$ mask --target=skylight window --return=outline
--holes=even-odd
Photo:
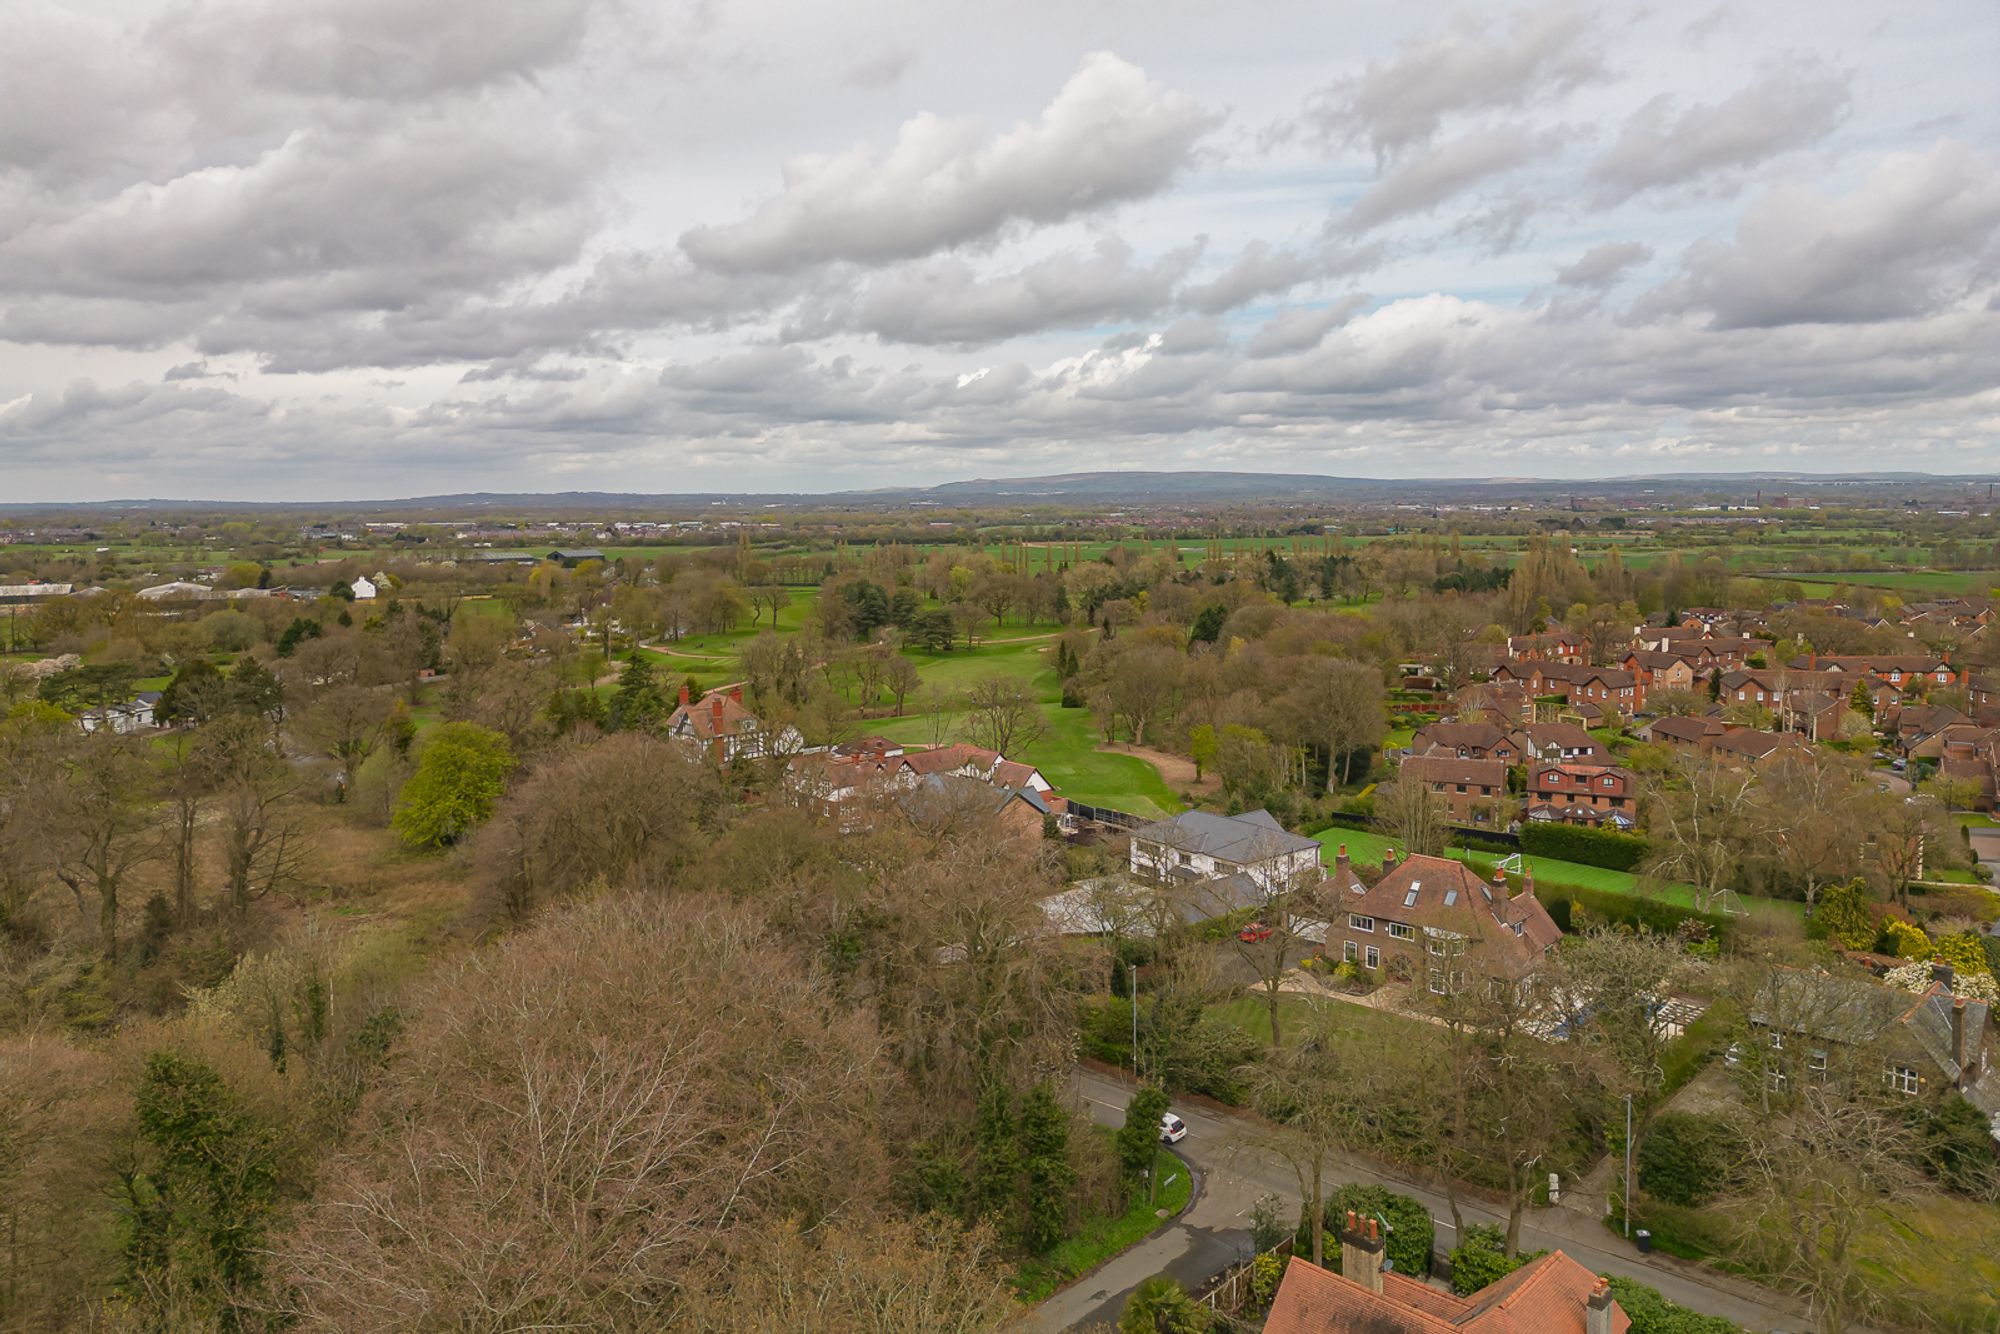
[[[1418,899],[1421,885],[1420,881],[1413,881],[1406,894],[1403,904],[1405,908],[1413,907]]]
[[[1450,907],[1455,905],[1458,897],[1458,891],[1455,887],[1447,891],[1444,900],[1444,906]]]

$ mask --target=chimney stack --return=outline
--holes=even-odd
[[[1532,897],[1535,891],[1531,865],[1523,861],[1522,888],[1521,892],[1525,895]]]
[[[1586,1334],[1613,1334],[1614,1324],[1613,1313],[1615,1305],[1607,1280],[1599,1277],[1586,1303]]]
[[[1385,875],[1395,870],[1398,863],[1397,854],[1393,846],[1384,849],[1382,869]]]
[[[684,681],[680,688],[678,702],[683,707],[687,706],[690,701],[690,692],[687,685]]]
[[[1345,843],[1338,844],[1335,867],[1338,878],[1344,882],[1350,878],[1349,861],[1347,847]]]
[[[1940,957],[1933,960],[1931,972],[1933,982],[1941,984],[1949,991],[1952,989],[1955,975],[1952,966]]]
[[[1341,1235],[1341,1271],[1344,1276],[1380,1296],[1383,1288],[1382,1282],[1384,1243],[1381,1239],[1379,1225],[1375,1219],[1360,1219],[1354,1211],[1348,1211],[1348,1227]]]
[[[1960,1067],[1959,1083],[1961,1087],[1972,1082],[1977,1077],[1977,1071],[1972,1068],[1976,1065],[1976,1052],[1967,1052],[1968,1042],[1966,1028],[1966,998],[1953,996],[1950,1016],[1950,1044],[1953,1057]],[[1972,1040],[1976,1045],[1977,1037],[1976,1033]]]
[[[729,693],[732,700],[740,704],[742,700],[742,685],[737,685],[731,689]]]
[[[711,698],[712,741],[716,762],[720,764],[727,760],[727,751],[723,697],[719,694]]]

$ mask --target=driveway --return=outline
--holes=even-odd
[[[1277,1193],[1295,1218],[1300,1193],[1290,1167],[1256,1138],[1246,1118],[1176,1105],[1191,1133],[1176,1149],[1196,1169],[1198,1195],[1192,1208],[1178,1221],[1052,1297],[1024,1318],[1022,1328],[1053,1333],[1081,1325],[1115,1325],[1127,1296],[1143,1279],[1166,1272],[1190,1288],[1250,1253],[1249,1212],[1258,1196]],[[1523,1220],[1522,1242],[1525,1249],[1559,1248],[1594,1271],[1627,1275],[1658,1289],[1670,1300],[1700,1312],[1726,1317],[1757,1331],[1802,1327],[1802,1317],[1779,1295],[1744,1282],[1724,1278],[1660,1255],[1643,1257],[1602,1227],[1600,1220],[1563,1209],[1541,1209]],[[1382,1184],[1425,1203],[1437,1221],[1438,1250],[1449,1250],[1454,1243],[1444,1197],[1353,1158],[1332,1163],[1326,1189],[1350,1182]],[[1129,1084],[1092,1070],[1080,1070],[1076,1078],[1077,1089],[1097,1122],[1121,1125]],[[1490,1210],[1461,1203],[1467,1221],[1505,1224]]]

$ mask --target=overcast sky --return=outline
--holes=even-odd
[[[1068,0],[1000,4],[601,0],[0,0],[0,500],[370,498],[469,490],[816,490],[1126,466],[1406,476],[1583,476],[1682,470],[2000,469],[2000,11],[1991,0],[1825,0],[1668,6]]]

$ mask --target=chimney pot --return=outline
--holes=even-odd
[[[1586,1334],[1612,1334],[1615,1303],[1606,1280],[1599,1278],[1593,1288],[1586,1304]]]
[[[1378,1222],[1371,1218],[1366,1220],[1366,1228],[1354,1210],[1348,1212],[1348,1226],[1341,1238],[1341,1271],[1344,1276],[1378,1295],[1382,1292],[1382,1273],[1384,1246],[1380,1239]]]

